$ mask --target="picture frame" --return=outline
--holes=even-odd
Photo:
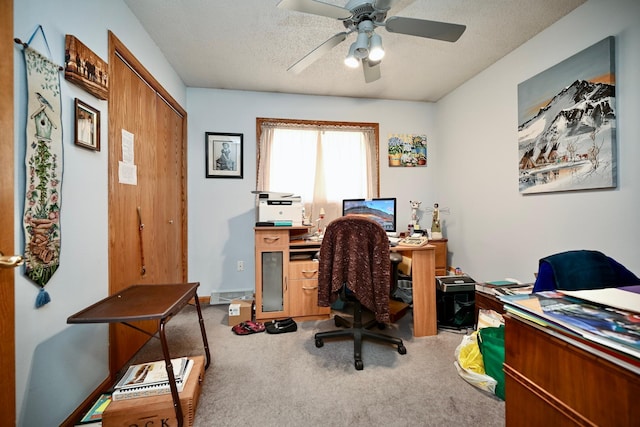
[[[205,148],[206,160],[205,164],[206,168],[205,174],[206,178],[243,178],[243,133],[227,133],[205,132]]]
[[[610,36],[518,84],[518,147],[519,191],[522,195],[583,190],[610,189],[617,187],[617,152],[616,135],[617,123],[615,60],[615,36]]]
[[[109,83],[108,68],[108,64],[99,57],[90,49],[74,36],[67,34],[65,37],[65,79],[80,87],[97,98],[103,100],[108,100],[108,87]]]
[[[75,134],[75,145],[88,149],[96,151],[100,151],[100,111],[90,106],[79,99],[75,97],[75,118],[74,122]]]

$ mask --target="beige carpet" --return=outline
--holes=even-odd
[[[368,426],[504,426],[504,402],[471,386],[459,377],[453,363],[455,349],[463,337],[461,332],[440,330],[436,337],[413,338],[411,312],[385,332],[404,339],[408,354],[400,355],[394,347],[366,341],[363,345],[364,370],[356,371],[353,365],[353,341],[326,340],[323,348],[315,348],[313,333],[335,328],[333,320],[298,322],[298,332],[275,335],[261,333],[245,336],[235,336],[227,324],[227,307],[203,305],[202,309],[212,358],[211,364],[206,373],[194,423],[194,427],[223,426]],[[188,306],[168,323],[166,328],[172,357],[204,354],[195,308]],[[135,362],[162,359],[159,341],[153,339],[131,361]]]

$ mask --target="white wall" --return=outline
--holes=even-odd
[[[108,329],[106,325],[68,325],[65,319],[84,307],[106,296],[108,292],[107,164],[108,160],[108,102],[99,100],[76,86],[67,82],[61,72],[61,81],[64,165],[61,201],[61,265],[45,288],[53,301],[37,310],[34,304],[39,288],[23,276],[23,270],[16,274],[15,287],[16,363],[16,397],[18,426],[58,425],[108,376]],[[64,66],[64,34],[74,35],[104,60],[108,62],[108,29],[112,31],[156,77],[178,102],[185,106],[186,90],[181,81],[124,3],[119,0],[95,0],[90,2],[75,0],[22,0],[14,2],[14,36],[26,42],[38,25],[42,25],[54,61]],[[24,172],[26,105],[26,81],[22,49],[16,45],[14,57],[15,64],[16,206],[16,248],[24,247],[22,224],[25,179]],[[94,152],[74,146],[73,103],[76,96],[101,112],[101,152]],[[43,38],[39,33],[30,45],[45,55],[50,55]]]
[[[188,172],[189,193],[189,280],[202,283],[198,293],[202,296],[210,295],[212,291],[254,290],[255,273],[253,229],[255,222],[255,196],[250,192],[256,189],[256,117],[287,118],[363,122],[376,122],[380,124],[380,150],[381,196],[398,197],[398,227],[406,228],[410,221],[410,200],[422,200],[424,204],[433,203],[439,196],[437,160],[425,168],[388,168],[387,149],[388,134],[394,133],[427,134],[429,162],[439,157],[439,143],[435,137],[434,104],[423,103],[344,98],[190,88],[187,91],[189,120],[188,131],[189,135]],[[205,179],[205,132],[244,133],[244,179]],[[240,260],[244,261],[245,271],[236,272],[236,263]]]
[[[571,248],[599,248],[640,274],[638,207],[640,203],[640,170],[635,166],[639,153],[640,84],[636,78],[640,63],[640,5],[636,0],[590,1],[435,105],[431,104],[186,88],[121,0],[56,0],[21,0],[15,2],[15,36],[26,40],[37,25],[42,23],[54,58],[62,64],[64,57],[64,34],[73,34],[107,61],[107,29],[111,29],[188,112],[189,280],[201,281],[200,296],[207,296],[214,290],[253,289],[254,280],[253,241],[255,170],[255,117],[379,122],[381,146],[381,194],[399,197],[399,225],[410,220],[409,200],[419,199],[425,208],[437,201],[452,212],[443,215],[445,236],[449,238],[451,264],[460,266],[479,281],[510,276],[530,280],[541,256]],[[107,375],[107,328],[103,325],[66,325],[67,317],[108,294],[107,163],[107,102],[98,100],[62,79],[65,169],[62,190],[62,264],[47,287],[53,302],[37,310],[33,306],[38,289],[20,274],[16,274],[16,381],[18,424],[22,426],[54,425],[62,421]],[[619,186],[615,190],[521,196],[517,188],[517,84],[609,35],[616,35]],[[204,179],[204,132],[244,133],[244,179]],[[15,47],[16,138],[16,247],[23,247],[21,215],[23,205],[26,90],[22,53]],[[384,156],[389,133],[424,133],[429,137],[428,168],[389,168]],[[102,152],[94,153],[72,145],[72,102],[76,96],[102,111]],[[245,260],[245,272],[235,272],[236,260]],[[46,53],[40,41],[32,45]],[[423,224],[429,224],[428,215],[423,215]]]
[[[637,165],[640,154],[640,94],[638,71],[640,67],[640,3],[635,0],[594,0],[586,3],[439,102],[437,108],[440,154],[441,192],[449,197],[441,202],[451,207],[451,214],[445,220],[451,261],[479,281],[512,277],[533,282],[539,258],[558,252],[573,249],[595,249],[607,254],[640,275],[640,223],[637,219],[640,206],[640,169]],[[517,85],[610,35],[615,36],[618,169],[618,189],[526,195],[520,195],[518,188],[517,110]]]

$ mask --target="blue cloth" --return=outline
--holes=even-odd
[[[588,250],[575,250],[556,254],[540,259],[538,274],[534,285],[533,292],[560,290],[572,290],[595,289],[635,285],[640,284],[640,279],[633,273],[616,261],[600,252]]]

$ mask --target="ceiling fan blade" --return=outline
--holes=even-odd
[[[352,16],[352,12],[342,7],[314,0],[283,0],[278,3],[277,7],[316,15],[338,19],[346,19]]]
[[[370,83],[377,80],[381,78],[380,65],[381,61],[372,62],[365,58],[362,61],[362,65],[364,74],[365,82]]]
[[[299,73],[314,62],[332,49],[346,39],[348,32],[342,32],[336,34],[320,45],[306,55],[286,70],[295,73]]]
[[[379,10],[389,10],[391,6],[391,4],[393,0],[373,0],[373,5],[374,9]]]
[[[457,41],[466,29],[465,25],[426,20],[411,18],[394,16],[387,19],[385,24],[386,30],[390,32],[417,36],[445,41],[453,42]]]

